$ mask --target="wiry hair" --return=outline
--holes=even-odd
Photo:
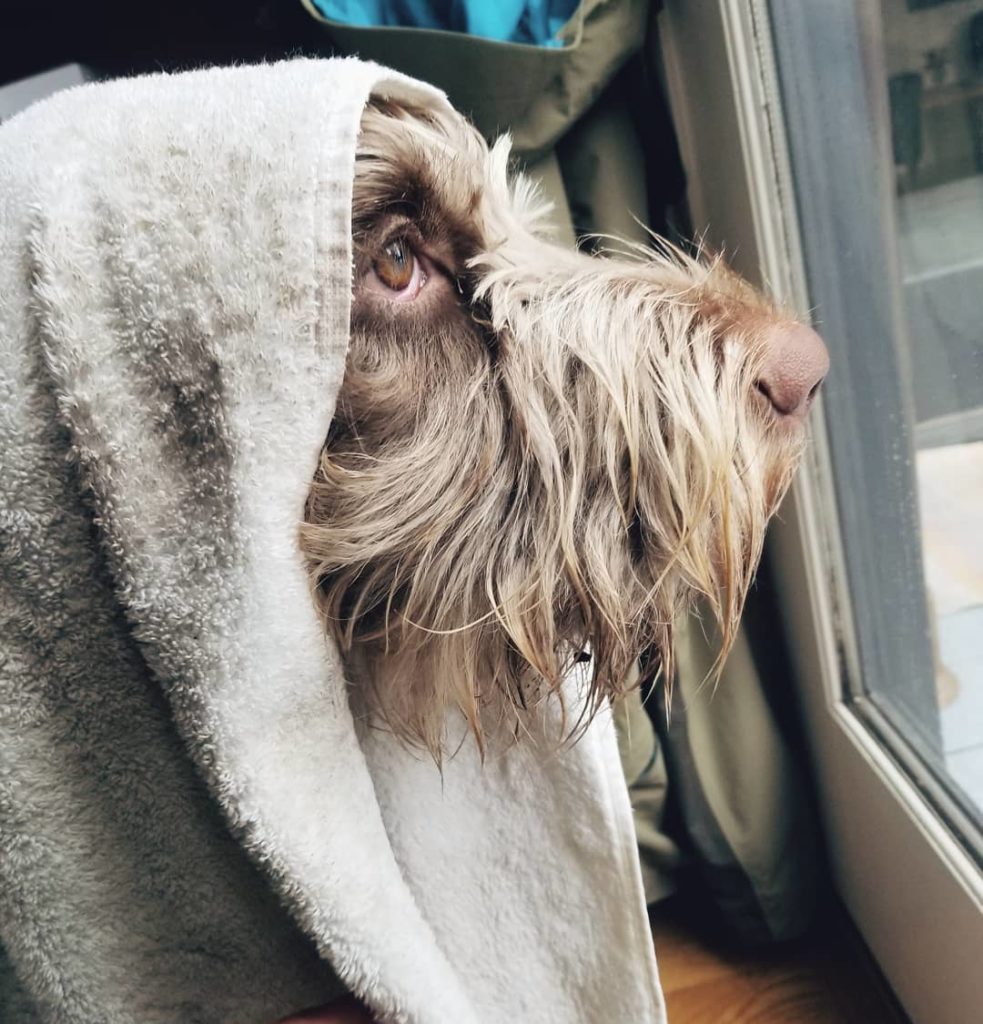
[[[619,258],[591,257],[552,245],[541,236],[541,211],[526,180],[508,176],[508,141],[489,148],[461,118],[376,103],[363,116],[353,204],[356,244],[376,218],[401,210],[444,236],[456,259],[459,294],[448,313],[425,320],[353,314],[351,352],[335,418],[312,489],[302,538],[325,623],[338,642],[367,711],[401,737],[440,756],[446,709],[459,707],[480,744],[491,722],[522,732],[531,706],[558,692],[572,662],[589,650],[593,671],[587,714],[623,691],[640,657],[672,679],[673,621],[701,594],[719,626],[721,660],[731,643],[762,546],[764,528],[788,484],[801,440],[768,424],[754,392],[762,330],[789,319],[715,258],[694,259],[661,243]]]

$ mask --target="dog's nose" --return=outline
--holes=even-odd
[[[779,416],[799,420],[804,419],[829,369],[829,356],[825,345],[817,333],[808,326],[797,324],[789,327],[773,328],[766,342],[765,355],[756,387],[769,401],[773,409]]]

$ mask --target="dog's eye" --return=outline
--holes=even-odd
[[[386,245],[379,256],[373,262],[372,269],[375,280],[390,293],[388,297],[395,301],[408,301],[416,297],[427,282],[427,275],[420,259],[405,239],[395,239]]]
[[[403,239],[398,239],[389,243],[384,249],[382,255],[374,262],[374,269],[383,283],[394,291],[401,291],[411,282],[416,264],[414,253]]]

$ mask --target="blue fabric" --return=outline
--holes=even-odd
[[[317,9],[327,18],[353,26],[407,26],[455,31],[490,39],[553,47],[563,46],[555,36],[576,10],[579,0],[444,0],[312,0]]]

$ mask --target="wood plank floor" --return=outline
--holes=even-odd
[[[657,906],[652,913],[653,935],[671,1024],[909,1024],[844,911],[836,910],[807,938],[766,953],[737,952],[720,945],[693,923],[693,914],[675,900]]]

